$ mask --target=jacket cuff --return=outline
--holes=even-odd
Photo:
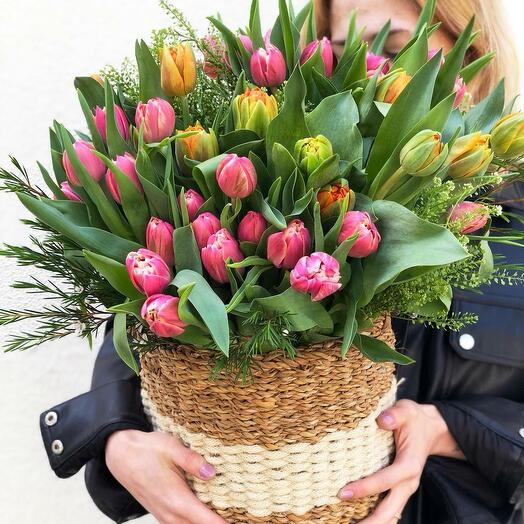
[[[140,388],[138,376],[130,379],[110,382],[61,404],[41,414],[40,425],[42,436],[51,467],[58,477],[65,478],[72,476],[92,458],[103,456],[107,439],[113,432],[126,429],[134,429],[151,432],[151,427],[144,414],[140,394]]]
[[[524,414],[524,405],[507,399],[492,397],[472,397],[467,399],[433,402],[446,422],[451,433],[468,461],[501,493],[513,504],[524,498],[524,430],[523,426]]]
[[[87,465],[85,471],[85,483],[88,491],[93,501],[101,512],[118,524],[139,518],[148,513],[133,497],[113,476],[109,470],[103,457],[99,457],[90,461]]]

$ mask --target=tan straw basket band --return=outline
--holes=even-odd
[[[276,450],[269,450],[259,445],[226,445],[215,439],[202,434],[194,434],[183,427],[175,424],[170,418],[159,415],[154,405],[143,390],[144,407],[156,430],[180,436],[191,448],[205,456],[207,460],[215,466],[219,475],[211,481],[203,482],[197,479],[191,479],[192,486],[199,499],[226,513],[232,511],[261,519],[270,517],[272,523],[274,514],[298,516],[321,512],[321,507],[329,514],[343,511],[345,516],[350,516],[363,502],[354,507],[341,504],[337,497],[338,492],[346,483],[371,474],[384,467],[389,463],[393,449],[393,438],[391,432],[380,430],[374,421],[380,412],[395,402],[396,384],[394,380],[389,391],[380,401],[377,407],[353,429],[348,431],[333,431],[316,443],[293,443]],[[241,520],[230,520],[230,522],[245,522]]]
[[[158,350],[142,356],[142,384],[160,415],[170,418],[174,423],[193,433],[215,438],[225,445],[260,445],[270,450],[275,450],[292,443],[316,443],[335,430],[347,431],[356,428],[362,420],[375,410],[380,400],[390,389],[395,367],[390,363],[373,363],[355,349],[351,349],[346,359],[340,359],[340,341],[332,341],[299,349],[296,359],[285,359],[279,351],[261,356],[253,370],[253,381],[245,386],[226,377],[215,381],[210,380],[210,354],[186,345],[174,346],[172,351]],[[394,337],[389,316],[378,320],[369,334],[394,345]]]

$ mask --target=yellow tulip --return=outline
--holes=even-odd
[[[178,44],[175,48],[164,47],[161,52],[161,84],[162,88],[167,95],[181,97],[187,96],[195,87],[197,78],[196,63],[195,57],[191,47],[188,43]]]
[[[402,69],[398,69],[389,73],[379,80],[377,87],[376,95],[375,99],[379,102],[381,102],[393,104],[412,79],[413,78]]]
[[[489,134],[482,135],[479,131],[459,138],[455,142],[450,151],[447,161],[450,165],[448,175],[454,179],[469,177],[484,174],[489,166],[493,158],[493,153],[489,146],[490,138]]]

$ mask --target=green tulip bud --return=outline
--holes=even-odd
[[[259,137],[264,138],[267,132],[269,124],[278,114],[278,108],[276,100],[274,96],[268,94],[257,86],[256,88],[247,88],[245,92],[234,99],[232,104],[234,124],[235,130],[246,129],[257,133]]]
[[[400,152],[400,163],[404,172],[413,176],[424,177],[434,174],[443,164],[448,154],[448,147],[444,146],[441,140],[441,134],[431,130],[423,130],[410,139]]]
[[[331,142],[324,135],[319,135],[316,137],[311,137],[300,140],[296,142],[294,150],[295,159],[299,165],[300,169],[308,176],[312,174],[322,163],[333,155],[333,150]]]
[[[491,146],[496,156],[501,159],[508,160],[517,158],[524,155],[524,113],[520,112],[515,112],[501,119],[494,127],[491,136]]]

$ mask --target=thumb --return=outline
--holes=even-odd
[[[395,430],[402,426],[407,420],[415,408],[416,404],[411,402],[412,401],[401,400],[391,407],[382,412],[376,420],[379,427],[386,430]]]
[[[215,467],[204,459],[200,454],[186,446],[178,439],[173,439],[172,456],[174,463],[187,473],[202,480],[209,480],[215,477],[216,473]]]

